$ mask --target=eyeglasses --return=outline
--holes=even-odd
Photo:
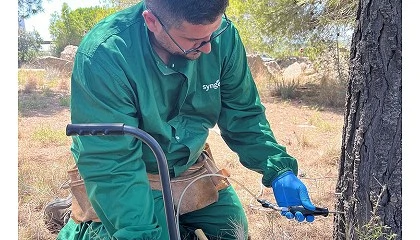
[[[174,39],[169,33],[168,29],[165,26],[156,14],[149,10],[149,11],[153,13],[153,14],[157,19],[162,26],[164,30],[171,39],[185,55],[186,55],[192,52],[195,52],[206,44],[210,43],[211,42],[216,38],[226,31],[229,26],[230,26],[231,22],[227,17],[225,13],[224,12],[223,17],[226,21],[225,22],[225,26],[215,32],[213,32],[209,40],[201,42],[199,46],[188,50],[184,50]]]

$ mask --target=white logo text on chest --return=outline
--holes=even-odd
[[[211,89],[218,89],[220,86],[220,80],[216,80],[216,82],[211,84],[205,84],[202,86],[203,90],[208,91]]]

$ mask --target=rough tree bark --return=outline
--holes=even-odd
[[[402,51],[401,0],[360,0],[358,9],[356,27],[353,34],[350,61],[350,74],[346,100],[346,107],[339,177],[336,190],[339,195],[336,205],[336,210],[341,213],[334,216],[334,239],[365,239],[370,235],[372,239],[384,239],[395,233],[397,239],[402,239]],[[374,236],[373,230],[377,230],[378,235]]]

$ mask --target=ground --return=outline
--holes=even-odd
[[[59,188],[67,179],[66,171],[74,163],[69,148],[71,141],[70,137],[65,136],[65,129],[70,120],[70,114],[68,105],[69,91],[63,84],[57,84],[58,89],[22,89],[19,94],[18,139],[19,143],[18,163],[19,179],[18,185],[19,191],[19,239],[55,239],[55,235],[48,233],[44,225],[42,215],[46,203],[57,197],[67,197],[68,191]],[[266,108],[266,113],[274,133],[279,143],[285,146],[290,154],[298,159],[299,165],[299,176],[307,186],[314,204],[334,210],[335,196],[335,187],[338,171],[338,162],[341,146],[341,134],[343,122],[343,115],[340,109],[327,109],[305,104],[300,101],[284,101],[271,98],[262,101]],[[253,239],[331,239],[333,226],[333,214],[326,217],[317,217],[315,223],[299,223],[285,219],[276,212],[269,211],[260,206],[252,195],[275,202],[271,190],[263,187],[261,183],[261,175],[245,168],[239,163],[237,155],[231,151],[224,142],[215,127],[210,133],[209,140],[213,155],[219,167],[228,169],[231,173],[232,183],[241,199],[249,221],[250,233]]]

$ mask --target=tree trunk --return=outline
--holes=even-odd
[[[346,99],[346,107],[340,168],[336,191],[339,195],[336,205],[336,210],[341,213],[334,215],[334,239],[385,239],[395,234],[395,239],[402,239],[402,51],[401,0],[360,0],[352,42],[350,61],[350,76]]]

